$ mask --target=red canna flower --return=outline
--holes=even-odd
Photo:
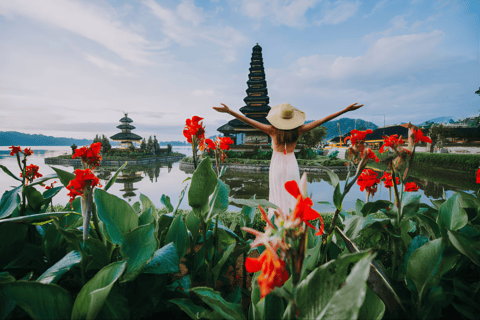
[[[405,192],[411,192],[418,191],[419,187],[418,185],[417,185],[413,182],[407,182],[405,185]]]
[[[412,128],[412,133],[413,133],[415,138],[414,140],[414,144],[421,142],[432,143],[432,140],[428,137],[423,135],[423,132],[419,129]]]
[[[55,183],[57,183],[57,181],[55,181],[51,183],[50,186],[49,186],[42,184],[40,185],[43,187],[47,190],[51,189],[53,188]]]
[[[480,168],[479,168],[476,173],[476,183],[479,184],[480,184]]]
[[[370,159],[375,160],[375,162],[379,162],[379,159],[373,151],[369,148],[367,152],[367,158]]]
[[[384,174],[381,179],[381,180],[385,180],[384,182],[384,186],[387,188],[389,188],[393,186],[393,179],[392,175],[386,172],[384,172]],[[399,182],[399,178],[397,177],[396,177],[396,183],[398,186]]]
[[[99,154],[101,149],[101,142],[91,144],[89,147],[76,148],[75,153],[72,158],[74,159],[77,157],[81,158],[81,159],[87,166],[88,167],[93,170],[100,165],[102,158]]]
[[[260,288],[262,299],[276,287],[280,287],[290,278],[285,267],[285,261],[281,260],[270,248],[266,248],[262,253],[259,258],[247,258],[245,262],[245,267],[248,272],[253,272],[262,271],[257,280]]]
[[[383,153],[389,150],[394,151],[398,150],[398,147],[405,142],[395,134],[395,135],[388,136],[384,136],[383,139],[384,139],[384,143],[381,147],[379,151],[381,153]]]
[[[214,142],[210,139],[205,139],[205,141],[207,149],[215,150],[216,156],[220,156],[221,161],[224,162],[226,157],[227,157],[224,151],[226,150],[230,150],[230,145],[233,144],[233,140],[231,138],[227,137],[216,137]]]
[[[208,151],[208,149],[215,150],[216,148],[216,144],[210,139],[205,139],[206,147]]]
[[[86,187],[91,186],[92,188],[96,186],[101,187],[99,180],[89,168],[83,170],[79,169],[75,170],[75,179],[71,180],[68,185],[66,189],[70,191],[68,195],[70,198],[70,203],[74,200],[76,196],[82,196]]]
[[[322,235],[324,230],[324,223],[322,218],[320,214],[312,208],[313,203],[310,197],[306,197],[304,198],[296,181],[292,180],[285,183],[285,190],[297,199],[297,203],[295,208],[292,214],[292,220],[294,221],[298,218],[302,221],[308,226],[316,230],[316,229],[309,221],[319,218],[321,225],[319,231],[314,235]]]
[[[25,156],[29,156],[33,154],[34,152],[30,149],[32,148],[25,148],[23,152]]]
[[[230,150],[230,145],[233,144],[233,140],[229,137],[223,137],[221,138],[220,139],[220,149],[223,150]]]
[[[16,147],[12,145],[12,146],[8,148],[11,149],[12,149],[10,153],[11,156],[13,156],[20,152],[21,154],[22,152],[21,147],[19,146]]]
[[[368,129],[364,131],[355,130],[355,129],[350,132],[351,134],[351,136],[347,136],[344,140],[344,142],[345,144],[347,140],[350,140],[352,142],[352,146],[353,145],[359,140],[365,141],[367,133],[368,134],[374,133],[372,129]]]
[[[367,193],[372,195],[373,197],[377,190],[377,184],[380,183],[380,179],[378,177],[377,173],[371,169],[364,169],[360,175],[357,181],[357,183],[360,187],[361,192],[362,191],[367,190]]]
[[[34,179],[42,177],[43,175],[38,172],[39,168],[38,166],[31,164],[25,168],[25,179],[27,180],[26,184],[27,186],[28,182],[33,182]],[[20,173],[20,177],[23,177],[23,173]]]

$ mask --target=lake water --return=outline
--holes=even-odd
[[[191,177],[191,173],[187,173],[179,169],[179,162],[169,164],[158,164],[157,166],[128,168],[108,191],[134,204],[138,200],[141,193],[150,198],[157,207],[162,207],[160,199],[163,194],[169,196],[174,207],[178,204],[179,195],[188,182],[182,183],[186,178]],[[231,187],[231,196],[238,198],[249,198],[255,194],[257,198],[268,199],[268,173],[260,173],[230,172],[228,168],[223,180]],[[316,203],[322,201],[332,202],[333,189],[326,181],[327,177],[323,175],[310,175],[308,177],[308,192],[314,203],[313,208],[320,212],[334,212],[334,207]],[[45,176],[55,172],[43,162],[45,157],[53,157],[72,152],[69,146],[57,146],[39,147],[32,147],[34,154],[28,158],[28,164],[34,164],[40,167],[39,172]],[[430,205],[429,199],[439,198],[444,188],[449,197],[456,189],[471,192],[468,188],[463,188],[457,184],[441,184],[422,179],[410,178],[406,181],[414,181],[421,187],[422,201]],[[16,158],[9,155],[10,149],[0,146],[0,164],[6,167],[15,174],[20,174]],[[358,185],[354,185],[345,198],[343,208],[347,210],[354,208],[357,199],[365,200],[365,193],[360,191]],[[0,170],[0,194],[17,185],[16,181]],[[111,175],[114,168],[99,168],[97,173],[103,186]],[[389,190],[380,185],[373,200],[389,200]],[[54,204],[64,204],[68,202],[67,191],[63,189],[54,199]],[[173,147],[173,151],[191,155],[191,146]],[[187,195],[179,208],[189,209]],[[73,167],[57,166],[62,170],[73,172]],[[240,210],[233,205],[228,210]],[[345,181],[340,182],[343,191]],[[43,192],[45,188],[37,187],[39,191]],[[345,176],[340,176],[341,180],[345,180]]]

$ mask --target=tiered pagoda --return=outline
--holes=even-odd
[[[270,109],[269,105],[269,100],[262,55],[262,49],[257,43],[253,48],[247,84],[249,88],[246,90],[247,96],[243,99],[246,105],[239,109],[245,116],[265,124],[270,124],[266,117]],[[226,136],[230,136],[235,142],[236,145],[268,144],[270,139],[268,135],[253,127],[237,119],[233,119],[226,124],[216,129]]]
[[[120,119],[121,124],[116,127],[122,130],[121,132],[114,135],[109,138],[115,141],[121,141],[120,149],[127,149],[133,146],[133,142],[138,142],[139,144],[142,139],[139,135],[133,133],[130,131],[136,128],[130,124],[134,121],[128,117],[128,113],[124,113],[124,117]]]

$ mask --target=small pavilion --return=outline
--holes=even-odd
[[[121,132],[114,135],[109,138],[115,141],[121,141],[120,145],[120,149],[127,149],[133,146],[133,142],[141,143],[140,142],[143,138],[138,135],[133,133],[130,131],[136,128],[130,124],[134,121],[128,117],[128,113],[124,113],[124,117],[120,119],[121,124],[115,127],[122,130]]]
[[[243,100],[246,105],[239,109],[247,117],[268,125],[270,124],[266,117],[270,111],[268,94],[262,55],[262,48],[257,43],[253,48],[247,83],[248,87],[246,91],[247,95]],[[265,145],[270,143],[270,137],[266,134],[255,128],[237,119],[233,119],[216,130],[233,139],[236,145]]]

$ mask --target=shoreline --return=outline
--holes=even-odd
[[[186,157],[186,155],[180,155],[174,156],[154,157],[139,159],[135,159],[113,160],[102,160],[101,163],[102,166],[122,166],[127,161],[127,166],[136,165],[143,165],[157,163],[171,162],[175,162],[180,160]],[[66,159],[55,157],[51,157],[49,158],[45,158],[44,161],[45,164],[57,165],[70,166],[76,166],[80,167],[82,164],[80,159]]]

